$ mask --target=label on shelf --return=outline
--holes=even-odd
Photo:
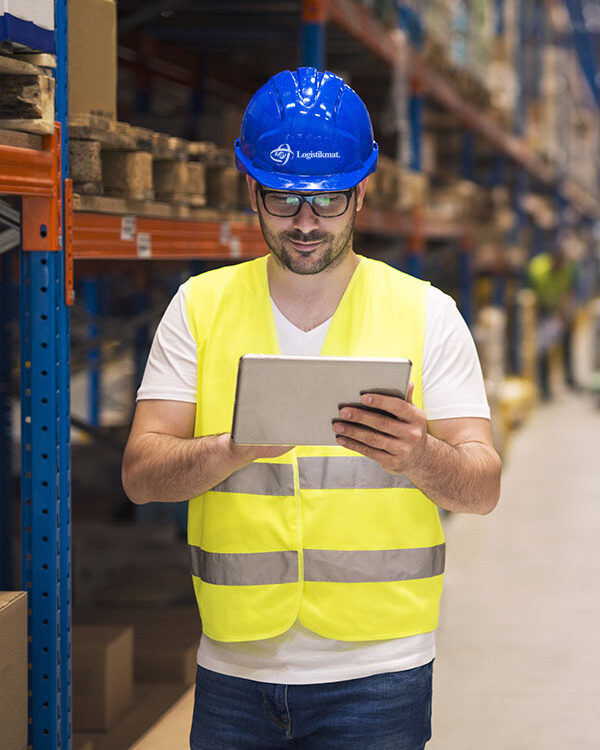
[[[230,247],[231,256],[235,258],[241,257],[242,251],[241,243],[240,238],[236,236],[232,236],[229,243]]]
[[[151,233],[137,233],[137,251],[138,257],[143,258],[147,258],[151,257],[152,253],[151,242]]]
[[[132,241],[135,239],[136,231],[136,217],[133,215],[123,215],[121,223],[121,241]]]

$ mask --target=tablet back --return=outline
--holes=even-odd
[[[358,404],[362,393],[370,391],[405,397],[410,377],[411,363],[408,359],[332,357],[295,357],[279,355],[248,355],[240,358],[232,431],[233,442],[245,444],[286,445],[337,445],[331,421],[339,416],[338,411],[340,404]]]

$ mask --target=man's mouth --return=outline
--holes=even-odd
[[[290,233],[286,238],[296,252],[306,254],[310,254],[323,244],[326,238],[322,236],[309,234],[304,236],[300,234],[294,234]]]
[[[317,249],[322,243],[322,240],[316,241],[306,242],[294,240],[290,240],[291,245],[298,251],[304,253],[310,253]]]

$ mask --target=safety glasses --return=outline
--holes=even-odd
[[[325,192],[314,193],[309,195],[293,192],[271,191],[258,184],[258,190],[261,196],[263,205],[266,211],[273,216],[288,218],[297,215],[300,211],[304,203],[308,203],[315,214],[323,218],[332,218],[340,216],[345,213],[348,207],[354,188],[345,191]]]

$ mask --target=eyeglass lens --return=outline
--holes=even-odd
[[[315,213],[320,216],[325,217],[332,217],[340,215],[345,212],[348,204],[349,197],[346,193],[332,192],[330,193],[321,193],[310,196],[310,202]],[[292,216],[297,213],[303,200],[302,196],[292,193],[266,192],[264,196],[265,207],[268,212],[281,217]]]

